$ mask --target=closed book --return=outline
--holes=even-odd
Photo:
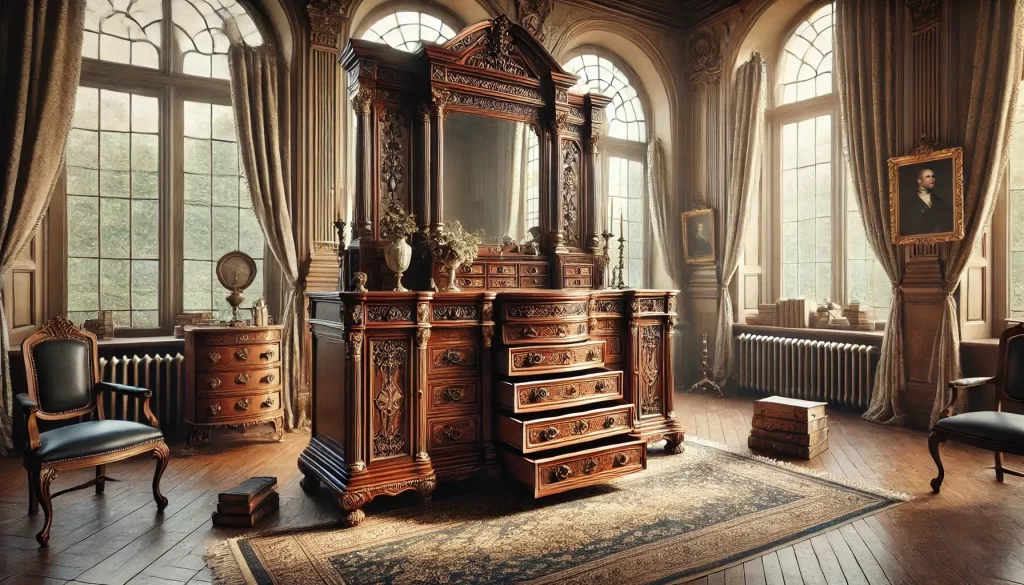
[[[213,524],[217,526],[240,527],[252,527],[267,515],[277,510],[279,506],[279,496],[277,492],[273,492],[250,514],[223,514],[219,512],[214,512],[212,516]]]
[[[252,500],[247,503],[231,503],[219,502],[217,506],[217,513],[231,515],[246,515],[251,514],[267,499],[272,495],[277,497],[277,493],[273,489],[269,489],[255,496]]]
[[[827,403],[821,402],[815,402],[783,397],[774,396],[754,402],[754,414],[777,418],[807,422],[825,417],[825,407]]]
[[[768,440],[751,435],[748,439],[748,446],[752,449],[767,451],[777,454],[796,458],[811,459],[828,449],[828,442],[825,440],[813,445],[807,446]]]
[[[810,433],[776,432],[753,428],[750,435],[762,439],[804,446],[814,445],[827,439],[828,429],[826,428]]]
[[[819,431],[827,427],[827,415],[810,421],[798,421],[768,417],[756,414],[752,416],[751,426],[757,429],[762,429],[768,431],[805,434]]]
[[[255,499],[266,496],[266,492],[269,492],[276,485],[277,481],[276,477],[253,477],[244,481],[240,484],[229,490],[219,494],[218,502],[223,503],[242,504],[246,504]]]

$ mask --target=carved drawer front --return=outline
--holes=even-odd
[[[577,322],[549,323],[525,324],[502,324],[502,340],[505,345],[518,345],[545,342],[563,343],[587,340],[589,331],[586,320]]]
[[[633,430],[633,406],[625,404],[618,405],[552,417],[531,418],[500,416],[498,422],[498,437],[507,444],[524,453],[537,452],[628,433]]]
[[[488,279],[488,288],[519,288],[519,279],[515,276],[502,277],[490,276]]]
[[[272,389],[281,385],[281,376],[279,367],[243,370],[204,373],[197,375],[197,387],[203,395],[212,395],[250,389]]]
[[[599,483],[646,469],[646,444],[645,440],[622,441],[608,439],[591,448],[581,449],[570,447],[561,449],[552,453],[520,454],[504,448],[503,453],[509,474],[532,490],[534,497],[541,497]]]
[[[240,366],[249,366],[272,365],[279,363],[280,359],[280,348],[278,343],[270,343],[268,344],[258,344],[200,348],[196,350],[196,371],[201,372],[229,369],[236,369]]]
[[[484,277],[472,277],[462,276],[457,273],[456,279],[456,284],[459,288],[466,289],[482,289],[486,288],[486,282]]]
[[[528,289],[531,288],[549,288],[549,281],[547,276],[541,276],[535,277],[523,276],[519,278],[520,284],[520,288]]]
[[[534,302],[511,302],[503,304],[503,321],[510,322],[522,321],[551,320],[579,318],[585,320],[588,316],[588,302],[584,300],[573,300],[571,301]]]
[[[280,391],[276,390],[268,393],[255,393],[233,396],[228,396],[212,398],[202,398],[197,401],[197,414],[198,422],[210,423],[222,421],[229,422],[234,419],[243,418],[253,419],[265,415],[270,418],[279,414],[281,407]]]
[[[221,331],[209,332],[203,332],[200,328],[194,332],[194,339],[197,347],[223,347],[250,344],[279,342],[281,338],[281,330],[277,328],[243,328],[228,332]]]
[[[563,267],[563,272],[566,277],[587,276],[592,276],[593,267],[590,265],[569,265]]]
[[[545,263],[521,263],[519,266],[519,274],[522,276],[542,276],[548,274],[548,265]]]
[[[518,273],[516,264],[488,264],[488,275],[507,276],[516,276]]]
[[[468,266],[461,266],[456,269],[456,276],[473,275],[483,275],[485,272],[485,264],[475,263]],[[443,273],[443,266],[442,271]]]
[[[475,373],[478,365],[478,347],[465,345],[454,346],[430,347],[429,352],[429,374],[440,373],[469,374]]]
[[[475,380],[466,380],[464,381],[444,381],[428,383],[427,406],[428,414],[456,410],[467,407],[474,407],[479,404],[479,382]]]
[[[428,419],[428,441],[430,450],[453,448],[470,445],[476,445],[479,441],[479,417],[475,415],[463,417],[434,418]]]
[[[622,338],[618,336],[602,336],[592,335],[593,339],[605,340],[605,358],[606,362],[616,361],[622,357],[623,353],[622,342]]]
[[[576,371],[604,366],[604,341],[588,341],[581,343],[557,346],[524,346],[504,348],[499,363],[500,373],[511,376],[515,376]]]
[[[565,281],[564,279],[565,288],[583,288],[587,289],[592,288],[592,277],[588,276],[574,277],[566,276]]]
[[[602,370],[575,377],[525,382],[499,382],[497,386],[497,400],[504,409],[516,413],[525,413],[547,411],[621,399],[623,398],[623,373],[619,371],[606,371]]]

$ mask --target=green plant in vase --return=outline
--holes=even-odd
[[[396,275],[396,284],[395,291],[404,292],[408,290],[401,283],[401,279],[411,263],[412,249],[407,240],[408,236],[416,232],[418,228],[414,215],[405,212],[397,202],[392,202],[384,212],[379,223],[381,237],[391,243],[384,249],[385,263]]]
[[[477,257],[481,240],[478,232],[466,232],[458,219],[445,222],[443,230],[435,231],[430,234],[428,242],[434,260],[445,267],[447,274],[447,281],[442,291],[446,292],[460,290],[456,285],[455,275],[456,269],[460,266],[470,266]]]

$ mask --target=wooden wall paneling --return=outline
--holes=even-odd
[[[43,229],[37,229],[32,239],[28,243],[4,277],[2,284],[3,288],[3,306],[11,346],[18,346],[23,340],[41,327],[43,323],[43,300],[42,295],[44,278],[43,261]]]

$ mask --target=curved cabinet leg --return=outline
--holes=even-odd
[[[43,467],[35,476],[33,485],[36,490],[36,496],[43,509],[44,515],[45,516],[43,529],[36,536],[37,542],[42,546],[47,546],[50,535],[52,523],[52,505],[50,493],[50,484],[57,475],[57,469]]]
[[[284,436],[285,431],[283,414],[281,417],[275,418],[272,422],[275,432],[277,435],[277,441],[282,443]]]
[[[153,456],[157,461],[152,484],[153,497],[160,511],[164,510],[168,504],[167,498],[163,496],[160,490],[160,481],[163,473],[167,467],[169,455],[169,449],[166,443],[161,443],[153,449]]]
[[[30,515],[38,512],[38,500],[36,496],[36,488],[37,480],[34,472],[30,470],[27,470],[28,479],[29,501],[28,512]]]
[[[96,474],[97,482],[95,486],[95,492],[97,495],[101,495],[104,493],[105,485],[105,465],[97,465],[96,468]]]
[[[932,431],[928,439],[929,451],[938,469],[938,476],[929,482],[934,493],[939,493],[942,482],[944,478],[944,469],[940,458],[939,449],[939,444],[945,442],[945,436],[936,431]]]
[[[673,454],[679,454],[685,451],[683,445],[685,437],[685,434],[681,432],[677,432],[673,433],[668,433],[665,437],[666,441],[665,452]]]
[[[421,481],[416,487],[417,495],[421,503],[428,503],[432,500],[432,495],[437,485],[437,479],[432,477]]]
[[[374,498],[371,494],[364,492],[357,492],[353,493],[347,492],[346,493],[336,497],[336,502],[342,509],[345,514],[341,522],[344,527],[350,527],[355,526],[362,522],[365,518],[365,514],[361,508]]]

